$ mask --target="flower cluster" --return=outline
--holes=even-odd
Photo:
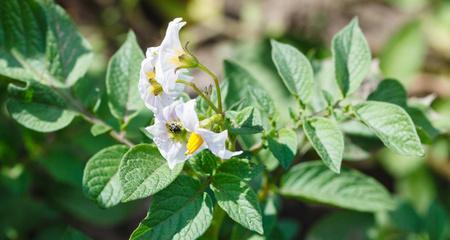
[[[183,90],[186,83],[190,83],[193,78],[188,69],[197,67],[199,64],[196,58],[188,51],[182,47],[179,37],[179,31],[185,24],[181,18],[176,18],[169,24],[164,38],[160,46],[148,48],[146,54],[146,58],[142,61],[140,73],[140,78],[138,86],[141,97],[144,101],[146,106],[155,114],[155,123],[145,129],[151,134],[161,154],[168,162],[169,167],[173,169],[176,164],[186,161],[190,157],[204,149],[208,149],[214,154],[222,159],[228,159],[242,152],[233,152],[226,149],[226,141],[228,138],[228,134],[227,130],[217,133],[202,125],[196,113],[196,103],[195,99],[184,102],[178,98]]]

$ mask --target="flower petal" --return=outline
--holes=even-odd
[[[199,124],[199,120],[195,109],[196,103],[195,99],[193,99],[183,104],[178,105],[175,110],[178,117],[182,123],[185,128],[190,132],[194,132],[196,128],[198,128]]]
[[[166,34],[161,44],[161,48],[165,48],[167,50],[171,49],[176,51],[178,50],[182,50],[182,46],[179,37],[179,32],[182,27],[187,23],[183,21],[182,22],[182,18],[176,18],[170,22],[166,31]]]
[[[161,119],[166,122],[169,121],[174,121],[178,120],[179,116],[178,118],[176,111],[177,107],[184,104],[183,103],[181,100],[178,100],[163,108],[161,112],[160,119]]]
[[[155,58],[155,62],[159,51],[159,47],[149,47],[151,48],[147,48],[146,53],[146,58]]]
[[[226,149],[226,141],[228,137],[228,134],[226,130],[219,133],[216,133],[206,129],[200,128],[196,129],[196,131],[198,134],[202,136],[208,149],[214,154],[222,159],[229,159],[234,156],[238,155],[242,153],[242,151],[239,151],[233,152]]]
[[[180,142],[171,142],[169,150],[166,156],[163,155],[167,161],[169,166],[169,168],[173,169],[174,168],[176,164],[181,163],[187,160],[187,156],[185,154],[186,150],[187,150],[184,144]]]
[[[152,93],[150,89],[151,87],[150,82],[149,84],[148,74],[155,74],[155,71],[158,71],[158,67],[156,66],[157,54],[158,48],[153,47],[147,49],[147,58],[144,59],[141,64],[140,77],[138,85],[139,93],[145,104],[151,111],[155,112],[164,107],[169,105],[173,102],[172,97],[163,91],[157,96]],[[158,82],[158,79],[154,79]]]
[[[178,96],[180,92],[184,89],[184,85],[175,82],[178,78],[186,81],[191,81],[189,70],[183,69],[176,71],[178,66],[174,63],[174,59],[178,58],[178,55],[184,52],[179,37],[179,32],[182,27],[187,23],[183,22],[181,18],[177,18],[172,21],[169,24],[164,38],[159,49],[158,59],[158,63],[160,67],[160,71],[157,71],[157,78],[161,80],[161,84],[164,90],[168,93],[172,95]]]
[[[168,162],[169,168],[173,169],[176,164],[183,162],[188,158],[185,154],[187,149],[184,143],[180,142],[176,142],[170,139],[165,126],[165,122],[158,121],[153,125],[145,129],[153,136],[153,140],[157,147],[160,153]]]

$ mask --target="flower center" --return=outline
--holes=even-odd
[[[185,53],[183,50],[178,50],[174,56],[170,59],[170,62],[176,66],[178,68],[183,66],[184,64],[183,65],[183,60]]]
[[[155,78],[155,72],[153,71],[149,71],[151,72],[147,72],[147,78],[150,84],[149,90],[152,94],[156,96],[160,95],[163,91],[161,84],[158,83]]]
[[[166,123],[166,127],[168,131],[169,135],[169,137],[173,140],[181,142],[186,140],[187,131],[186,130],[181,123],[182,122],[176,121],[170,121]]]
[[[191,133],[188,140],[186,147],[187,147],[187,150],[185,154],[188,155],[192,154],[199,149],[201,145],[202,145],[204,141],[202,137],[199,134],[195,133]]]

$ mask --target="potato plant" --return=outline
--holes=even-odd
[[[350,136],[355,133],[376,137],[386,147],[404,156],[421,157],[426,153],[423,144],[434,137],[435,132],[422,110],[409,105],[406,91],[400,82],[394,79],[383,79],[373,71],[375,66],[368,43],[355,18],[334,35],[331,45],[332,58],[326,76],[322,72],[325,62],[314,62],[296,48],[282,41],[271,40],[271,59],[294,105],[289,107],[288,121],[281,120],[280,109],[287,108],[273,100],[269,90],[246,69],[234,61],[224,60],[223,73],[215,73],[190,50],[187,39],[180,39],[179,34],[186,22],[179,18],[170,21],[160,46],[139,46],[131,29],[122,45],[109,60],[105,79],[106,97],[102,98],[89,81],[83,78],[94,59],[90,44],[80,33],[65,11],[50,0],[7,0],[0,9],[0,74],[9,80],[6,108],[11,117],[21,125],[36,132],[50,133],[67,127],[78,117],[91,126],[91,135],[108,135],[118,143],[107,147],[91,157],[85,166],[82,187],[84,194],[101,207],[108,208],[134,200],[152,198],[147,215],[130,235],[130,239],[219,239],[226,215],[233,223],[232,239],[288,239],[292,237],[277,216],[281,199],[294,199],[302,202],[371,213],[385,213],[396,209],[398,204],[382,183],[342,162],[358,147],[350,141]],[[198,71],[208,78],[209,88],[201,89],[194,80]],[[138,129],[145,137],[144,141],[136,141],[129,132]],[[147,118],[138,126],[131,125],[142,111]],[[426,227],[422,234],[430,239],[445,239],[431,237],[434,233]],[[98,110],[102,101],[108,105],[107,113]],[[382,239],[382,230],[373,235]],[[366,88],[375,82],[377,87]]]

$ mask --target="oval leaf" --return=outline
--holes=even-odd
[[[310,63],[306,57],[298,50],[290,45],[281,43],[271,39],[272,53],[272,59],[278,71],[278,72],[287,88],[294,96],[298,96],[303,102],[308,102],[310,97],[314,82],[313,69]]]
[[[279,161],[283,168],[287,169],[291,164],[297,152],[298,143],[297,136],[296,132],[287,128],[283,128],[278,131],[278,137],[275,138],[271,137],[268,138],[268,145],[269,149],[274,156]]]
[[[310,142],[325,164],[327,166],[334,172],[339,173],[341,165],[344,149],[344,138],[342,133],[338,127],[335,122],[329,119],[320,117],[316,117],[308,120],[304,123],[303,127],[305,134]]]
[[[424,154],[424,150],[422,146],[414,125],[409,115],[405,111],[405,110],[398,106],[393,104],[382,102],[368,101],[354,106],[354,110],[357,117],[370,128],[371,128],[386,146],[398,152],[398,153],[413,156],[421,156]]]
[[[287,173],[283,177],[281,181],[281,194],[287,196],[309,200],[315,202],[351,209],[362,211],[377,211],[390,209],[394,206],[392,200],[386,189],[379,183],[372,178],[350,169],[343,168],[340,174],[336,174],[321,163],[317,161],[313,161],[296,165]]]
[[[129,32],[126,40],[120,48],[112,57],[108,65],[106,80],[106,86],[109,104],[108,105],[114,117],[122,121],[125,121],[138,110],[140,109],[142,102],[138,90],[138,86],[140,66],[144,56],[136,40],[136,38],[133,32]]]
[[[0,74],[16,79],[27,81],[32,79],[41,83],[58,87],[68,87],[72,86],[85,74],[89,67],[93,56],[90,45],[79,32],[65,11],[59,6],[52,1],[14,0],[3,3],[0,12],[0,21],[2,24],[0,27],[0,32],[9,36],[0,40]]]
[[[144,239],[196,239],[204,233],[211,223],[212,219],[212,201],[208,194],[204,191],[206,186],[201,186],[198,181],[190,177],[181,175],[168,187],[153,197],[152,204],[146,217],[133,232],[130,238],[131,240]]]
[[[147,144],[142,144],[135,146],[126,153],[119,168],[119,172],[120,180],[124,193],[122,200],[124,202],[147,197],[167,187],[178,175],[182,171],[183,164],[178,164],[172,171],[169,167],[165,159],[160,154],[158,150],[155,146]]]
[[[358,19],[354,18],[347,26],[335,35],[332,41],[332,51],[335,68],[335,74],[338,85],[343,95],[346,96],[358,89],[360,85],[370,70],[371,58],[371,53],[367,42],[363,34],[358,25]]]
[[[272,116],[275,112],[273,101],[269,95],[259,81],[248,71],[237,63],[230,61],[224,61],[224,71],[227,85],[227,93],[224,97],[225,105],[229,108],[237,104],[241,103],[246,106],[250,105],[255,106],[259,110],[266,116]]]
[[[223,173],[236,176],[242,180],[247,181],[247,182],[252,180],[251,179],[257,175],[258,171],[259,170],[257,166],[253,166],[251,163],[248,159],[234,157],[224,162],[218,167],[218,168],[216,172],[219,173]]]
[[[244,227],[263,235],[262,217],[260,208],[256,193],[243,181],[239,177],[232,175],[221,173],[214,175],[212,185],[212,189],[217,200],[218,205],[235,221]]]
[[[103,149],[90,158],[85,167],[83,179],[83,190],[88,197],[96,200],[99,205],[103,207],[112,207],[120,202],[123,194],[118,172],[120,163],[123,156],[129,149],[123,145],[116,145]]]
[[[77,29],[64,9],[50,1],[44,2],[46,13],[46,18],[48,23],[48,27],[46,43],[46,51],[45,55],[47,59],[47,68],[49,73],[57,86],[66,87],[74,85],[86,72],[91,65],[91,63],[93,56],[90,45]]]
[[[11,84],[8,87],[8,93],[9,97],[6,103],[7,110],[13,118],[22,125],[30,129],[41,132],[52,132],[63,128],[70,124],[76,114],[75,112],[68,110],[65,101],[56,93],[50,88],[35,82],[28,82],[25,87],[21,87]]]
[[[386,79],[382,81],[381,81],[377,87],[377,89],[368,96],[367,100],[374,101],[379,101],[391,103],[405,108],[407,105],[407,94],[406,90],[401,83],[396,80],[390,79]]]

